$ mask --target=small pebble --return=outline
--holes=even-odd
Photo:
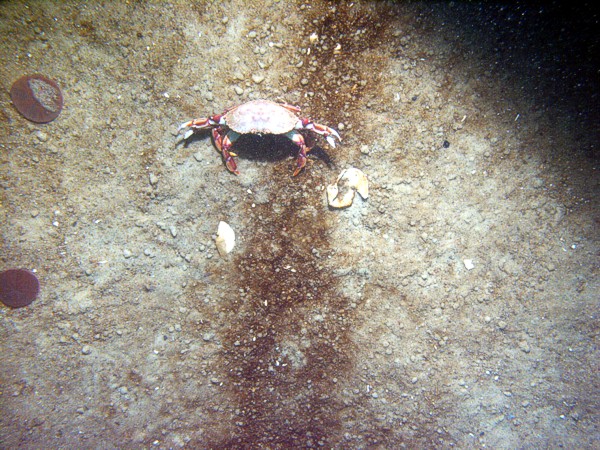
[[[150,184],[154,186],[155,185],[157,184],[159,180],[157,176],[153,173],[150,173],[149,176],[149,180]]]
[[[307,85],[309,82],[310,81],[306,78],[302,78],[300,82],[301,82],[302,85]]]
[[[235,85],[237,86],[234,86],[234,90],[237,95],[242,95],[244,93],[244,89],[239,86]]]
[[[463,261],[464,265],[467,270],[471,270],[475,267],[473,261],[474,260],[468,259],[464,259]]]
[[[87,355],[89,355],[91,353],[91,349],[90,346],[86,345],[84,345],[81,350],[82,354]]]
[[[169,230],[172,236],[173,237],[175,238],[176,237],[178,232],[177,231],[177,230],[175,226],[171,226],[170,225]]]
[[[525,353],[529,353],[530,351],[530,347],[527,341],[523,340],[524,341],[520,341],[518,345],[520,349],[521,350]]]
[[[252,76],[252,80],[257,84],[259,84],[263,82],[265,78],[263,75],[257,74],[253,74]]]
[[[130,250],[126,249],[124,250],[123,251],[123,257],[127,259],[132,257],[133,255],[133,254]]]
[[[39,130],[37,131],[36,131],[35,135],[40,142],[46,142],[48,139],[48,134],[43,131]]]

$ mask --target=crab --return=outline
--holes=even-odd
[[[315,133],[324,136],[329,144],[335,148],[335,142],[334,137],[342,141],[337,131],[330,127],[313,122],[311,119],[299,117],[300,108],[286,103],[278,103],[267,100],[254,100],[226,109],[223,113],[204,118],[199,118],[183,123],[179,128],[178,133],[187,128],[183,136],[184,140],[197,133],[210,128],[215,145],[221,153],[227,169],[234,174],[239,175],[234,157],[238,156],[230,150],[237,139],[244,134],[262,134],[284,135],[294,142],[299,148],[294,176],[298,175],[306,165],[307,154],[313,146],[314,139],[311,135],[306,136],[302,133]]]

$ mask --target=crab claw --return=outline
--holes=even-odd
[[[189,121],[184,123],[183,123],[179,126],[178,130],[178,134],[185,128],[187,128],[191,126],[193,121]]]
[[[341,142],[341,138],[338,132],[334,129],[327,126],[315,123],[307,119],[300,119],[302,124],[302,128],[313,130],[315,133],[323,135],[329,144],[335,149],[335,143],[334,136]]]
[[[326,136],[326,139],[329,144],[332,148],[335,148],[335,141],[332,136]],[[337,135],[338,139],[340,139],[339,136],[338,137]]]
[[[211,128],[215,126],[215,122],[214,122],[212,117],[208,117],[210,118],[206,118],[194,119],[189,121],[181,124],[178,129],[178,135],[184,128],[191,128],[184,133],[184,139],[188,138],[197,131],[199,130]]]
[[[341,142],[341,138],[339,134],[335,129],[328,127],[327,127],[329,132],[333,135]]]

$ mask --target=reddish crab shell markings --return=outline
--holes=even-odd
[[[179,127],[179,132],[187,128],[184,134],[184,139],[204,130],[210,130],[216,147],[221,153],[227,169],[234,174],[239,174],[234,157],[237,155],[229,150],[241,134],[263,134],[284,135],[293,141],[299,149],[294,176],[298,175],[306,164],[307,154],[312,148],[307,145],[304,135],[299,131],[306,131],[324,136],[331,146],[335,147],[334,137],[342,141],[337,131],[327,126],[316,123],[309,119],[296,115],[302,111],[298,107],[284,103],[278,103],[267,100],[255,100],[226,109],[223,113],[204,118],[195,119],[184,123]]]

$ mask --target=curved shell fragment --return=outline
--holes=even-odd
[[[342,208],[350,206],[353,202],[356,191],[364,199],[368,199],[368,180],[365,174],[359,169],[352,167],[342,171],[338,177],[335,183],[327,187],[327,196],[329,205],[334,208]]]
[[[233,230],[230,225],[223,221],[220,221],[218,227],[216,239],[216,246],[219,253],[222,258],[225,258],[233,249],[235,245],[235,234]]]

